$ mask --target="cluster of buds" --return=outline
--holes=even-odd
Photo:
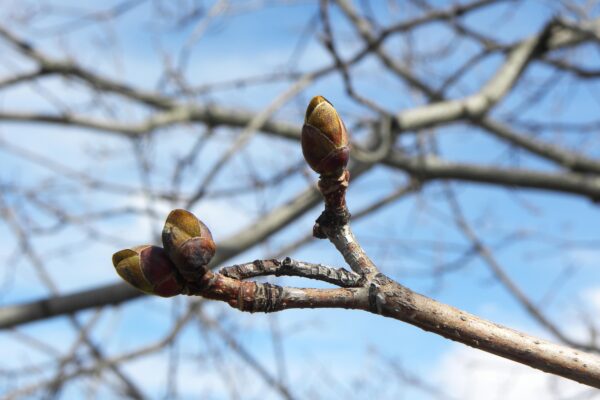
[[[137,289],[149,294],[167,297],[188,293],[191,289],[199,286],[202,278],[208,270],[208,265],[215,253],[216,247],[209,228],[191,213],[185,210],[178,209],[172,211],[167,218],[162,234],[163,248],[157,246],[145,245],[119,251],[113,255],[112,261],[117,273],[127,282]]]
[[[208,271],[208,265],[217,250],[208,227],[188,211],[178,209],[172,211],[167,218],[162,234],[163,247],[147,245],[119,251],[113,255],[113,264],[118,274],[127,282],[143,292],[164,297],[170,297],[180,294],[197,293],[203,286],[203,280],[208,281],[211,275]],[[323,238],[326,236],[322,228],[339,226],[347,223],[350,216],[345,205],[345,195],[350,175],[346,168],[349,157],[349,145],[346,127],[331,103],[322,96],[315,96],[308,105],[302,130],[301,142],[303,154],[309,166],[320,175],[319,188],[325,200],[325,210],[317,221],[314,230],[314,236]]]

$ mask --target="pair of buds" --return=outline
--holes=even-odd
[[[187,210],[176,209],[169,214],[162,232],[162,240],[164,248],[150,245],[145,245],[119,251],[113,255],[112,261],[117,273],[127,282],[137,289],[146,293],[166,297],[170,297],[187,292],[190,285],[197,285],[208,270],[208,264],[216,252],[216,247],[208,227]]]

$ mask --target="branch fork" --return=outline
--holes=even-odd
[[[313,230],[314,236],[328,239],[343,256],[351,270],[293,260],[289,258],[262,260],[222,268],[219,273],[209,270],[208,265],[217,250],[208,228],[190,212],[183,210],[173,210],[167,219],[162,237],[164,249],[156,246],[130,249],[116,253],[113,259],[117,271],[126,281],[145,292],[167,297],[178,294],[193,295],[226,302],[232,307],[249,312],[273,312],[294,308],[338,308],[362,310],[403,321],[447,338],[514,361],[600,389],[600,360],[598,356],[536,338],[489,321],[416,293],[381,273],[353,235],[349,223],[350,216],[345,199],[350,175],[346,168],[349,152],[346,128],[332,105],[320,95],[309,103],[302,138],[303,153],[309,165],[320,174],[319,189],[324,199],[325,210],[317,220]],[[339,287],[330,289],[296,288],[246,280],[264,276],[294,276],[322,281]]]

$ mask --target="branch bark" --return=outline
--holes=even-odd
[[[225,274],[208,272],[202,277],[197,289],[189,294],[226,302],[233,307],[246,312],[274,312],[297,308],[337,308],[361,310],[402,321],[452,340],[474,347],[546,372],[561,376],[600,389],[600,357],[546,341],[486,320],[419,294],[383,275],[366,255],[354,237],[347,224],[338,230],[328,232],[329,239],[342,254],[353,270],[363,278],[361,286],[335,289],[294,288],[262,283],[241,281],[235,278],[271,274],[276,275],[288,261],[278,262],[271,260],[257,261],[244,267],[245,273],[237,266],[225,268]],[[306,268],[285,268],[286,274],[306,277]],[[311,273],[309,277],[332,283],[329,274]],[[261,265],[271,265],[264,269]],[[331,267],[321,266],[332,271]]]
[[[0,308],[0,330],[14,327],[19,325],[53,317],[67,315],[91,308],[116,305],[142,297],[144,294],[121,282],[92,289],[84,290],[75,293],[47,298]],[[321,199],[318,190],[314,187],[310,187],[295,197],[289,202],[273,210],[250,224],[252,229],[245,228],[219,244],[217,252],[211,263],[211,268],[214,268],[254,246],[285,227],[297,218],[319,204]],[[358,177],[370,169],[373,165],[359,164],[352,169],[353,177]]]

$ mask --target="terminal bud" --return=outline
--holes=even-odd
[[[305,121],[302,130],[301,141],[303,154],[306,161],[313,170],[323,176],[339,176],[345,168],[348,162],[349,154],[348,135],[344,124],[332,104],[322,96],[315,96],[310,102],[306,111]]]

